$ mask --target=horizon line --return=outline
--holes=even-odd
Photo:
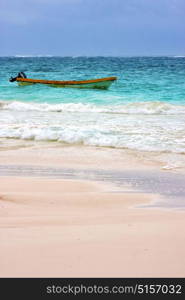
[[[6,57],[23,58],[29,58],[33,57],[38,58],[44,57],[48,58],[57,57],[64,57],[62,58],[69,57],[75,58],[82,57],[117,57],[180,57],[185,57],[185,54],[162,54],[144,55],[140,54],[134,55],[43,55],[36,55],[32,54],[28,55],[14,54],[16,55],[0,55],[0,57]]]

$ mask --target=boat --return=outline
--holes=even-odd
[[[8,81],[13,82],[15,81],[20,85],[41,84],[45,84],[50,86],[68,88],[81,88],[100,89],[108,89],[111,84],[116,80],[117,80],[117,77],[109,77],[96,79],[84,80],[77,81],[77,80],[60,81],[54,80],[35,79],[27,78],[24,72],[20,72],[17,77],[11,77]]]

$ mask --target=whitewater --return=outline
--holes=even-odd
[[[162,153],[178,153],[184,156],[185,150],[185,84],[184,80],[185,70],[185,57],[137,57],[133,58],[109,57],[95,57],[91,58],[85,57],[5,57],[0,59],[1,67],[0,75],[3,79],[0,85],[0,145],[11,139],[16,141],[18,139],[50,142],[55,141],[62,147],[63,143],[77,145],[105,147]],[[109,90],[105,91],[55,88],[38,85],[20,87],[13,83],[9,83],[8,78],[20,71],[24,71],[31,78],[62,80],[72,80],[98,78],[109,76],[118,76],[118,81],[111,86]]]

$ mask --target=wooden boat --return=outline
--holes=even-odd
[[[34,79],[26,78],[26,75],[22,72],[20,72],[17,77],[13,78],[11,77],[9,81],[11,82],[16,81],[20,85],[40,84],[44,84],[56,87],[82,88],[101,89],[108,89],[111,84],[118,78],[116,77],[109,77],[97,79],[85,80],[75,81],[77,80],[67,81],[45,80],[41,79]]]

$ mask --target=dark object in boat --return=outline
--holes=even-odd
[[[19,72],[17,76],[15,77],[10,77],[9,81],[12,82],[16,81],[18,77],[19,78],[27,78],[26,74],[23,72]]]

